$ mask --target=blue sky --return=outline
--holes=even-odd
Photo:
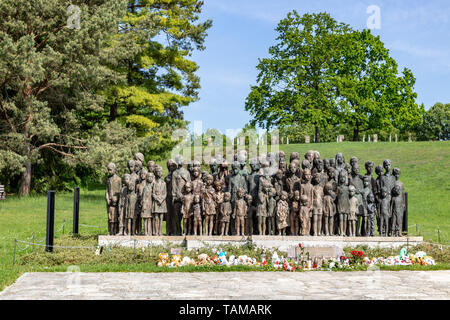
[[[201,80],[200,100],[183,109],[187,121],[202,121],[202,129],[216,128],[224,132],[228,129],[240,129],[250,120],[250,115],[244,108],[246,97],[250,90],[250,86],[256,84],[258,58],[268,57],[268,48],[275,44],[276,33],[274,30],[278,22],[294,9],[301,14],[326,11],[337,20],[348,24],[357,29],[367,28],[367,20],[371,14],[366,11],[371,4],[380,7],[381,19],[381,28],[372,30],[373,33],[379,35],[394,59],[398,62],[400,71],[405,67],[410,68],[417,80],[415,90],[418,94],[417,103],[424,103],[427,109],[437,102],[450,103],[450,0],[432,0],[426,1],[408,0],[363,1],[346,0],[206,0],[201,18],[214,20],[205,43],[206,50],[194,53],[192,58],[201,66],[198,72]]]

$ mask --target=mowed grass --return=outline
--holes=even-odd
[[[416,234],[415,224],[419,225],[419,233],[427,240],[438,241],[437,228],[441,231],[441,242],[449,243],[450,233],[449,217],[450,173],[450,142],[440,142],[362,143],[346,142],[338,143],[281,145],[280,149],[286,152],[287,160],[291,152],[296,151],[302,155],[309,149],[319,150],[322,158],[332,158],[338,152],[343,152],[347,163],[352,155],[358,157],[362,175],[365,171],[364,166],[365,161],[370,160],[379,165],[385,159],[390,159],[395,167],[399,167],[402,172],[401,177],[409,196],[409,216],[410,234]],[[65,271],[68,266],[43,266],[35,264],[25,265],[18,263],[13,267],[14,239],[29,240],[34,232],[37,241],[45,240],[46,222],[46,195],[23,198],[11,196],[4,201],[0,201],[0,290],[14,282],[20,274],[29,271]],[[82,189],[80,207],[80,232],[82,239],[73,240],[74,245],[96,246],[96,235],[107,234],[106,211],[103,188],[92,190]],[[59,244],[70,245],[70,238],[62,237],[62,233],[68,234],[72,232],[73,194],[58,192],[56,196],[55,231],[55,245]],[[135,265],[131,263],[117,264],[112,263],[82,267],[82,271],[156,271],[155,265]],[[27,246],[20,242],[17,251],[17,262],[25,254],[29,254],[31,249],[21,250]],[[68,255],[77,256],[76,250],[70,250]],[[65,220],[64,229],[60,229]]]

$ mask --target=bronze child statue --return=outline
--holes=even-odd
[[[107,167],[109,178],[108,176],[105,198],[106,196],[106,201],[108,217],[108,229],[109,235],[116,235],[119,231],[119,201],[121,193],[122,185],[121,179],[116,173],[116,165],[113,163],[109,163]]]
[[[389,228],[389,220],[391,217],[390,203],[390,199],[388,196],[387,188],[383,186],[381,189],[380,194],[380,201],[379,199],[380,205],[380,235],[384,236],[388,236]]]
[[[346,236],[347,232],[347,220],[349,212],[349,188],[347,184],[347,173],[345,170],[341,170],[338,176],[337,197],[337,212],[339,215],[339,232],[341,236]]]
[[[301,186],[301,196],[305,196],[307,200],[307,209],[308,215],[302,216],[302,235],[310,235],[311,227],[311,222],[310,220],[312,216],[313,210],[313,186],[311,183],[311,173],[310,169],[306,168],[303,171],[303,180]]]
[[[299,225],[300,219],[299,215],[300,209],[300,192],[299,190],[295,190],[293,196],[290,201],[290,213],[289,217],[290,225],[290,235],[295,236],[299,235]]]
[[[287,201],[288,199],[288,195],[286,191],[282,191],[276,207],[276,215],[277,227],[280,235],[285,235],[286,228],[288,227],[289,209],[289,205]]]
[[[325,236],[329,236],[334,234],[334,218],[336,211],[335,203],[336,195],[335,191],[333,189],[333,184],[327,183],[324,188],[324,197],[323,210],[324,228],[323,228]]]
[[[237,192],[237,198],[235,202],[234,210],[233,215],[233,219],[235,219],[236,228],[236,235],[241,236],[243,236],[245,231],[245,218],[247,214],[248,207],[244,197],[245,197],[245,190],[241,187]]]
[[[152,197],[153,199],[152,204],[153,226],[154,226],[153,231],[154,235],[162,236],[162,224],[164,216],[167,212],[166,198],[167,194],[166,185],[165,181],[163,179],[163,171],[161,166],[156,165],[154,171],[155,176],[155,180],[153,184],[152,193]]]
[[[253,227],[254,219],[253,219],[256,214],[256,207],[253,202],[253,197],[249,194],[246,195],[246,200],[248,209],[247,210],[247,214],[245,220],[245,234],[248,235],[252,235],[253,233]]]
[[[214,217],[216,214],[216,197],[215,190],[213,186],[213,177],[211,174],[207,174],[205,178],[205,185],[202,192],[202,206],[203,214],[205,217],[205,233],[207,236],[211,236],[213,231],[214,223]]]
[[[190,232],[192,228],[193,216],[193,204],[194,198],[193,200],[192,186],[191,182],[187,182],[184,186],[184,194],[182,198],[182,205],[181,209],[183,220],[183,234],[187,236]]]
[[[311,211],[309,207],[309,200],[307,196],[305,195],[301,195],[300,198],[300,211],[299,215],[301,222],[301,235],[304,236],[309,236],[310,234],[310,217]]]
[[[392,235],[397,237],[401,236],[402,227],[403,213],[403,198],[401,186],[399,183],[396,183],[392,189],[391,208],[391,213],[392,217],[391,224]]]
[[[154,175],[151,171],[146,174],[146,181],[147,183],[144,188],[142,197],[141,202],[141,209],[142,207],[141,216],[144,221],[144,233],[146,236],[150,236],[153,234],[152,209],[153,189]]]
[[[312,201],[313,207],[313,236],[320,236],[322,231],[323,202],[324,196],[323,190],[323,186],[321,183],[321,175],[318,171],[313,178],[313,197]]]
[[[371,237],[375,236],[375,219],[377,208],[375,201],[375,198],[372,192],[367,195],[367,205],[366,232],[366,236],[370,236]]]
[[[350,185],[348,189],[349,191],[349,203],[348,224],[348,235],[353,238],[356,234],[356,224],[358,209],[359,204],[359,200],[356,196],[356,188],[352,185]]]
[[[193,216],[194,234],[195,236],[200,235],[201,237],[202,233],[202,215],[201,202],[201,198],[199,194],[195,194],[194,196],[193,209]]]
[[[229,230],[230,216],[232,214],[231,197],[231,193],[229,192],[225,192],[224,195],[224,199],[220,206],[221,226],[221,236],[228,235]]]

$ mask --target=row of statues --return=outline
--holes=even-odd
[[[377,179],[373,177],[374,163],[370,161],[365,162],[366,175],[361,175],[357,157],[353,157],[346,163],[343,154],[339,152],[333,159],[321,159],[318,151],[309,150],[301,161],[298,152],[291,153],[288,166],[284,152],[270,153],[248,160],[246,151],[236,153],[230,167],[226,160],[215,158],[209,163],[209,171],[203,171],[200,161],[191,161],[186,166],[182,155],[167,161],[168,174],[164,179],[162,167],[150,160],[144,168],[145,161],[142,153],[137,153],[134,160],[128,161],[128,173],[121,178],[116,174],[115,163],[109,163],[106,196],[108,216],[109,235],[148,235],[161,236],[163,232],[163,221],[166,221],[166,235],[277,235],[330,236],[334,235],[349,236],[375,236],[375,228],[381,236],[401,236],[405,206],[404,184],[399,181],[400,169],[392,167],[391,160],[386,160],[375,168]]]

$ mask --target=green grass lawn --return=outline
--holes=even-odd
[[[279,147],[285,151],[288,160],[291,152],[296,151],[303,155],[309,149],[317,149],[323,158],[334,157],[337,152],[343,152],[347,162],[352,155],[358,157],[362,169],[365,161],[370,160],[377,165],[387,158],[391,159],[394,167],[399,167],[402,171],[401,179],[409,196],[409,226],[418,225],[421,233],[428,240],[438,241],[436,229],[442,230],[441,240],[449,243],[450,233],[449,215],[450,203],[448,199],[450,192],[450,142],[378,143],[358,143],[348,142],[343,143],[284,145]],[[34,234],[37,240],[41,241],[45,238],[46,220],[46,196],[34,196],[22,199],[11,195],[6,201],[0,201],[0,290],[14,282],[19,275],[28,271],[66,271],[67,265],[50,264],[51,256],[47,256],[42,264],[37,264],[36,252],[31,264],[23,264],[23,258],[30,254],[31,247],[21,251],[26,245],[19,244],[16,266],[12,265],[13,259],[14,239],[27,240]],[[104,189],[87,190],[81,189],[80,224],[81,239],[72,239],[62,235],[63,230],[66,235],[72,231],[73,194],[67,193],[57,193],[56,198],[55,231],[59,230],[65,220],[64,229],[56,233],[55,244],[96,246],[96,235],[107,234]],[[105,263],[82,266],[82,271],[162,271],[153,264],[145,263],[135,264],[131,261],[127,263]],[[416,234],[416,227],[410,227],[410,234]],[[76,251],[69,251],[64,254],[76,256]],[[442,266],[437,268],[448,268],[448,262]]]

